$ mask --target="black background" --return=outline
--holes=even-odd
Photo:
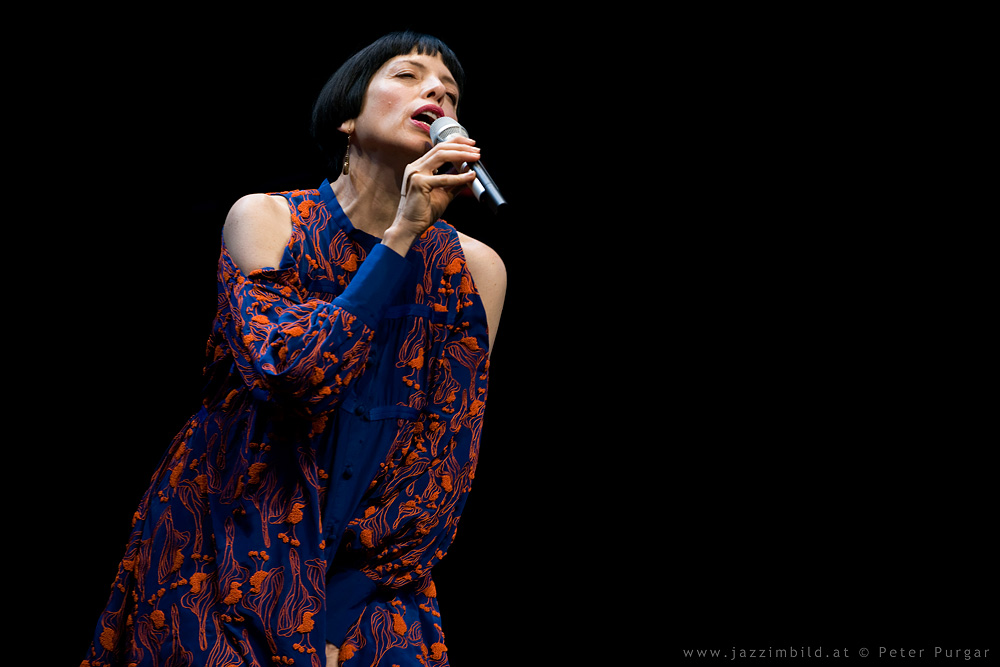
[[[18,390],[12,421],[20,424],[14,478],[30,481],[17,506],[47,509],[15,539],[31,543],[29,596],[39,607],[63,664],[82,658],[124,547],[133,511],[166,444],[197,406],[202,356],[212,316],[221,226],[230,204],[245,193],[318,186],[325,169],[307,134],[311,103],[328,76],[349,55],[391,29],[412,28],[437,34],[455,50],[470,76],[460,115],[514,211],[499,221],[471,200],[458,200],[445,218],[498,250],[507,265],[510,286],[495,349],[480,466],[456,542],[436,573],[447,643],[455,667],[491,664],[626,664],[627,656],[654,654],[636,664],[673,662],[685,648],[869,647],[979,646],[988,641],[981,601],[995,597],[995,575],[989,572],[986,443],[972,426],[986,404],[964,376],[979,364],[978,311],[965,307],[982,270],[932,225],[920,192],[899,184],[895,160],[911,156],[912,107],[947,83],[939,45],[900,16],[612,12],[618,18],[500,14],[459,21],[392,19],[385,10],[326,10],[317,13],[275,12],[239,18],[161,16],[125,25],[87,11],[65,16],[22,54],[14,82],[22,118],[9,129],[28,144],[7,196],[20,203],[7,249],[17,260],[6,327]]]

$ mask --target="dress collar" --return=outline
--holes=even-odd
[[[320,194],[334,223],[344,231],[350,239],[362,245],[369,252],[374,246],[381,242],[379,238],[355,228],[337,200],[328,179],[325,179],[319,187]]]

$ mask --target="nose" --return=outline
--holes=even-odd
[[[446,96],[446,89],[444,83],[439,79],[435,77],[432,77],[427,80],[427,84],[424,93],[424,98],[434,100],[440,102],[444,100]]]

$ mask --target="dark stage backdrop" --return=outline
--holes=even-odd
[[[935,45],[907,39],[898,17],[789,15],[755,10],[651,13],[616,7],[612,18],[491,12],[463,22],[389,19],[381,12],[269,13],[232,22],[199,16],[122,25],[119,17],[64,14],[21,54],[18,107],[32,121],[8,126],[29,142],[31,156],[18,164],[7,197],[24,205],[7,236],[19,262],[6,327],[18,383],[19,477],[33,481],[14,506],[45,516],[30,526],[34,578],[53,587],[32,600],[67,665],[81,659],[125,545],[132,512],[169,440],[198,405],[202,357],[214,310],[216,261],[225,212],[244,193],[318,186],[324,167],[307,134],[311,105],[326,78],[347,56],[389,30],[410,27],[437,34],[454,48],[470,76],[460,115],[514,212],[501,223],[470,199],[456,201],[446,218],[502,254],[510,284],[496,344],[479,470],[454,546],[436,571],[447,642],[454,667],[494,664],[498,654],[514,665],[673,664],[685,649],[800,648],[969,647],[986,640],[981,599],[995,599],[995,575],[987,575],[988,473],[972,420],[986,405],[960,374],[978,363],[976,308],[965,308],[968,285],[983,284],[979,264],[949,264],[958,255],[938,228],[932,235],[899,211],[889,162],[925,85],[944,80]],[[651,649],[662,662],[627,662]]]

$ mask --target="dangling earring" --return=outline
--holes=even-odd
[[[347,145],[345,152],[343,163],[342,170],[343,175],[349,175],[349,159],[350,147],[351,139],[352,135],[349,135]]]

